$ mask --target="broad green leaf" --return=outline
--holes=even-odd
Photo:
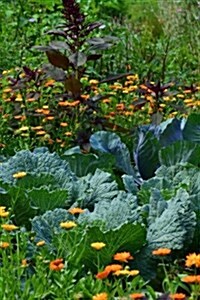
[[[40,214],[45,212],[49,210],[52,210],[56,208],[62,207],[66,205],[67,205],[67,191],[65,190],[58,189],[53,191],[49,191],[48,187],[42,186],[44,187],[37,188],[33,188],[27,192],[27,197],[29,200],[31,207],[37,208],[40,213]]]
[[[183,138],[188,141],[191,141],[196,143],[200,143],[200,115],[198,114],[192,114],[190,115],[189,115],[184,128],[183,131]]]
[[[200,161],[200,146],[191,142],[185,141],[178,141],[174,143],[173,144],[161,149],[159,155],[159,159],[161,164],[163,165],[170,166],[175,165],[179,163],[183,163],[188,162],[195,165],[198,165]]]
[[[134,154],[136,164],[141,175],[143,179],[147,179],[153,177],[157,168],[159,167],[159,162],[158,153],[161,147],[159,142],[157,138],[156,138],[151,131],[145,133],[141,131],[139,134],[139,139],[137,147]]]
[[[125,224],[120,227],[112,230],[106,231],[102,231],[99,227],[95,226],[87,228],[85,233],[83,237],[75,251],[73,256],[72,256],[71,260],[75,265],[83,263],[87,268],[92,269],[97,269],[97,265],[104,266],[112,262],[113,256],[115,253],[123,251],[130,251],[132,255],[138,251],[139,251],[146,241],[145,237],[146,233],[145,227],[140,224]],[[99,251],[96,250],[91,247],[91,243],[95,242],[102,242],[106,244],[104,248]]]

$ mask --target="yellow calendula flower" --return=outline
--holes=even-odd
[[[102,242],[93,242],[95,243],[91,243],[91,247],[95,249],[96,250],[100,250],[106,246],[106,244]]]
[[[94,295],[92,298],[92,300],[108,300],[108,294],[106,293],[101,293]]]
[[[23,172],[20,172],[13,174],[13,178],[17,179],[25,177],[27,174],[28,173],[21,171]]]
[[[131,270],[125,269],[123,270],[119,270],[113,273],[113,274],[117,276],[124,275],[131,276],[135,276],[139,274],[139,270]]]
[[[17,229],[20,227],[18,227],[13,224],[2,224],[1,227],[2,228],[7,231],[12,231]]]
[[[47,243],[43,240],[39,241],[36,243],[36,246],[40,247],[45,245]]]
[[[68,221],[66,222],[62,222],[60,223],[60,227],[66,229],[70,229],[77,226],[78,225],[74,222],[72,221]]]
[[[1,240],[0,244],[0,248],[5,249],[9,247],[11,245],[7,242],[2,242]]]
[[[5,211],[6,207],[1,206],[0,209],[0,217],[2,217],[3,218],[8,216],[9,214],[10,213]]]

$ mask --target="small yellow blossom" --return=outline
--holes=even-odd
[[[36,243],[36,246],[40,247],[44,245],[45,245],[45,241],[43,240],[39,241]]]
[[[108,294],[106,293],[101,293],[94,295],[92,298],[92,300],[108,300]]]
[[[122,270],[119,270],[113,273],[114,275],[118,276],[122,275],[135,276],[139,274],[139,270],[131,270],[126,269]]]
[[[28,173],[21,171],[23,172],[20,172],[13,174],[13,178],[17,179],[25,177],[27,174]]]
[[[7,231],[12,231],[17,229],[20,227],[18,227],[13,224],[4,224],[0,226],[2,227],[2,228]]]
[[[10,213],[5,211],[6,207],[0,206],[0,217],[4,217],[3,218],[8,216],[9,214]]]
[[[70,229],[77,226],[78,225],[74,222],[72,221],[68,221],[66,222],[62,222],[60,223],[60,227],[66,229]]]
[[[97,250],[100,250],[106,246],[106,244],[102,242],[93,242],[95,243],[91,243],[91,247]]]
[[[0,244],[0,248],[4,249],[9,247],[11,245],[7,242],[2,242],[1,240]]]

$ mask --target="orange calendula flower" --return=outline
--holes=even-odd
[[[50,262],[49,266],[50,270],[55,271],[59,271],[64,268],[63,259],[59,259],[61,258],[54,260]]]
[[[104,279],[108,277],[110,273],[110,271],[109,270],[105,270],[103,271],[98,273],[94,276],[98,279]]]
[[[186,295],[182,293],[174,293],[176,294],[171,294],[169,295],[170,299],[175,300],[182,300],[186,299]]]
[[[25,177],[27,174],[28,173],[21,171],[23,172],[20,172],[13,174],[13,178],[17,179]]]
[[[118,271],[123,269],[122,265],[116,264],[112,264],[110,265],[109,265],[105,267],[105,271],[114,272]]]
[[[113,259],[121,262],[128,262],[128,260],[132,260],[133,258],[130,253],[131,252],[122,252],[120,253],[116,253],[113,258],[115,258]]]
[[[188,267],[190,267],[194,265],[195,267],[199,268],[200,266],[200,254],[199,254],[194,253],[190,254],[186,256],[186,260],[185,265]]]
[[[92,300],[108,300],[108,294],[106,293],[101,293],[94,295],[92,298]]]
[[[70,229],[75,227],[78,225],[74,222],[72,221],[68,221],[66,222],[62,222],[60,223],[60,227],[66,229]]]
[[[43,240],[39,241],[36,243],[36,246],[40,247],[45,245],[47,243]]]
[[[7,242],[2,242],[1,240],[0,244],[0,248],[5,249],[9,247],[11,245]]]
[[[7,231],[12,231],[17,229],[20,228],[12,224],[4,224],[0,226],[2,227],[2,228]]]
[[[86,211],[84,209],[77,207],[75,207],[68,210],[68,212],[72,214],[72,215],[84,213]]]
[[[198,283],[199,285],[200,281],[200,275],[190,275],[183,277],[181,280],[186,283],[192,284],[193,283]]]
[[[55,82],[55,80],[54,79],[50,79],[43,85],[46,87],[53,86]]]
[[[130,299],[142,299],[146,296],[142,293],[133,293],[129,295]]]
[[[153,250],[152,253],[154,255],[160,256],[164,256],[170,254],[171,253],[171,249],[165,248],[158,248],[160,249]]]
[[[100,250],[106,246],[106,244],[102,242],[93,242],[95,243],[91,243],[91,247],[95,249],[96,250]]]

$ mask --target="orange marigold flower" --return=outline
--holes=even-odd
[[[63,259],[58,259],[51,261],[49,265],[50,270],[55,271],[59,271],[64,268]]]
[[[142,293],[133,293],[129,295],[130,299],[141,299],[145,297],[146,296]]]
[[[44,245],[45,245],[46,242],[43,240],[39,241],[36,243],[36,246],[40,247]]]
[[[189,275],[184,277],[180,280],[186,283],[196,283],[197,281],[197,276],[195,275]]]
[[[108,277],[110,273],[110,271],[109,270],[105,270],[103,271],[98,273],[94,276],[98,279],[104,279]]]
[[[174,293],[176,294],[171,294],[169,295],[170,299],[177,300],[184,300],[186,297],[186,295],[182,293]]]
[[[128,262],[128,260],[132,260],[133,258],[130,253],[131,252],[122,252],[120,253],[116,253],[113,258],[115,258],[113,259],[121,262]]]
[[[53,86],[55,82],[55,80],[54,79],[50,79],[43,85],[46,87]]]
[[[4,224],[0,226],[2,227],[2,228],[7,231],[12,231],[17,229],[20,228],[12,224]]]
[[[92,300],[108,300],[108,294],[106,293],[101,293],[94,295],[92,298]]]
[[[123,269],[122,265],[116,264],[112,264],[110,265],[109,265],[105,267],[105,271],[114,272],[118,271]]]
[[[0,248],[5,249],[9,247],[11,245],[7,242],[2,242],[1,240],[0,244]]]
[[[100,250],[106,246],[106,244],[102,242],[93,242],[95,243],[91,243],[91,247],[95,249],[96,250]]]
[[[186,260],[185,265],[188,267],[190,267],[194,265],[194,266],[199,268],[200,266],[200,254],[199,254],[194,253],[190,254],[186,256]]]
[[[78,225],[74,222],[72,221],[68,221],[66,222],[62,222],[60,223],[60,227],[66,229],[70,229],[77,226]]]
[[[160,248],[156,250],[153,250],[152,253],[154,255],[160,256],[164,256],[167,255],[171,253],[171,249],[165,248]]]
[[[27,174],[28,173],[21,171],[23,172],[20,172],[13,174],[13,178],[17,179],[25,177]]]
[[[75,214],[80,214],[85,212],[85,210],[81,208],[77,207],[76,207],[69,209],[68,212],[74,215]]]

